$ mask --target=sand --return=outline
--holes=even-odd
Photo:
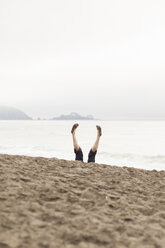
[[[89,164],[80,162],[60,160],[55,158],[50,159],[21,156],[0,155],[0,248],[25,248],[31,248],[35,247],[48,248],[56,248],[60,247],[75,248],[93,248],[97,247],[120,248],[128,247],[137,248],[148,248],[152,247],[156,248],[165,247],[165,171],[149,171],[131,168],[103,165],[91,163]]]

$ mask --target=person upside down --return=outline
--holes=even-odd
[[[83,153],[79,145],[78,145],[75,133],[77,128],[80,125],[77,123],[75,123],[72,128],[71,131],[72,136],[73,140],[74,151],[75,155],[75,160],[83,161]],[[93,146],[90,150],[88,156],[88,163],[93,162],[95,162],[95,158],[98,148],[100,138],[102,134],[102,131],[100,126],[96,125],[97,131],[97,137],[95,142]]]

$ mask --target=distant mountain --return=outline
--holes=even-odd
[[[60,115],[59,117],[55,117],[51,120],[94,120],[94,117],[91,115],[89,115],[85,116],[85,117],[78,114],[74,112],[70,113],[72,114],[66,115]]]
[[[15,108],[10,107],[6,107],[0,106],[0,120],[29,120],[33,119],[31,118],[22,111]]]

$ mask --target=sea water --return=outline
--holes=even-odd
[[[102,135],[100,141],[99,148],[96,157],[96,162],[99,163],[111,165],[124,166],[147,169],[165,170],[165,121],[98,121],[94,120],[94,121],[0,121],[0,153],[11,154],[35,156],[54,157],[61,159],[74,160],[75,156],[73,150],[73,145],[71,133],[71,128],[74,123],[78,122],[79,126],[76,133],[78,142],[84,153],[84,162],[87,162],[88,153],[96,138],[96,125],[100,125],[102,128]]]

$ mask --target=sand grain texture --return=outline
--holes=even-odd
[[[131,168],[82,163],[80,162],[60,160],[54,158],[50,159],[44,158],[35,158],[23,156],[0,155],[0,248],[33,248],[37,247],[46,248],[57,248],[61,247],[74,248],[93,248],[97,247],[120,248],[128,247],[135,248],[165,248],[165,171],[148,171]]]

